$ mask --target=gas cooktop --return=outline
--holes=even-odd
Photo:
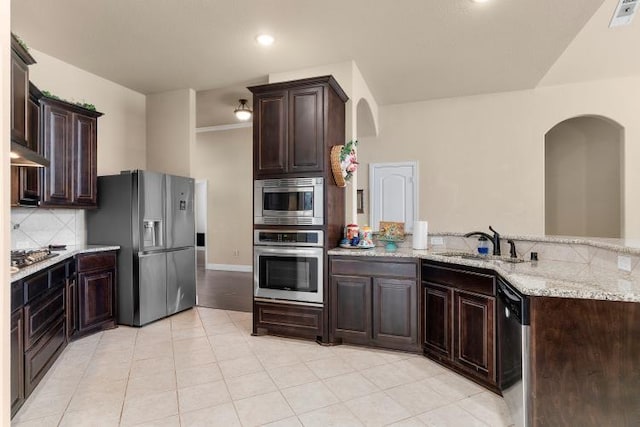
[[[40,249],[22,250],[15,250],[11,251],[11,266],[21,269],[32,265],[45,260],[55,257],[59,255],[58,253],[54,253],[48,248],[38,248]]]

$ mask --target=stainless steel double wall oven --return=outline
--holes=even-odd
[[[292,178],[261,180],[256,180],[254,184],[254,222],[255,226],[278,225],[278,229],[254,227],[254,296],[261,299],[294,301],[320,306],[323,302],[324,232],[311,227],[324,225],[324,201],[323,190],[324,180],[321,176],[312,178]]]

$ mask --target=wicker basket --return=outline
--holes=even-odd
[[[340,159],[340,155],[344,145],[336,145],[332,146],[330,155],[331,165],[333,175],[335,182],[338,187],[346,187],[346,182],[343,176],[341,164]]]

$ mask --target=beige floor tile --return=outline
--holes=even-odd
[[[253,321],[251,320],[247,320],[245,321],[235,322],[235,324],[240,331],[248,336],[252,333],[253,327]]]
[[[303,362],[295,365],[276,368],[267,370],[269,374],[280,389],[299,385],[317,381],[318,378]]]
[[[55,415],[51,416],[27,420],[20,422],[16,422],[15,417],[11,423],[11,427],[57,427],[60,421],[62,415]]]
[[[469,413],[457,404],[454,403],[447,406],[441,407],[417,416],[426,426],[435,427],[487,427],[487,425]]]
[[[83,378],[99,382],[101,381],[108,382],[125,379],[129,376],[132,364],[130,361],[125,363],[91,365],[84,373]]]
[[[279,351],[277,352],[270,352],[258,353],[256,354],[258,358],[262,364],[266,369],[271,369],[280,367],[284,367],[294,365],[301,363],[302,361],[295,353],[288,351]]]
[[[194,411],[185,412],[181,412],[180,418],[181,420],[181,427],[231,427],[236,426],[240,427],[241,425],[234,407],[231,402],[219,405]]]
[[[216,349],[221,347],[239,345],[246,344],[246,340],[244,335],[237,331],[238,332],[231,333],[212,335],[209,336],[209,340],[213,348]]]
[[[201,326],[198,327],[181,329],[176,330],[172,330],[172,337],[174,341],[200,337],[206,336],[205,329]]]
[[[416,417],[411,417],[413,418],[408,418],[404,420],[399,421],[395,423],[388,425],[388,427],[424,427],[425,425],[420,419]]]
[[[424,380],[416,382],[410,383],[388,389],[384,392],[397,402],[410,411],[411,415],[416,415],[440,407],[445,406],[459,399],[457,399],[450,396],[442,395],[438,393],[428,386],[426,382]]]
[[[173,348],[174,354],[185,353],[193,352],[198,350],[211,349],[211,344],[206,336],[201,336],[203,337],[199,337],[173,341]]]
[[[336,354],[331,347],[323,346],[316,343],[302,343],[300,344],[294,344],[291,348],[294,353],[304,362],[309,362],[317,360],[330,358],[336,356]]]
[[[179,408],[181,413],[218,405],[224,403],[232,401],[227,388],[223,380],[178,389]]]
[[[241,357],[236,359],[226,360],[218,362],[220,368],[225,378],[231,378],[262,371],[263,368],[258,359],[254,356],[250,356],[246,357]]]
[[[230,360],[248,356],[254,354],[250,346],[246,342],[245,344],[214,348],[214,353],[218,361]]]
[[[510,426],[512,422],[507,406],[503,399],[489,391],[485,391],[458,402],[459,406],[463,408],[468,412],[485,423],[493,427],[502,427]]]
[[[239,322],[243,321],[252,320],[253,316],[253,314],[249,312],[244,312],[227,310],[226,312],[233,322]]]
[[[450,372],[441,366],[423,357],[416,357],[390,363],[395,371],[409,375],[415,380],[419,380]]]
[[[208,383],[222,379],[222,373],[219,368],[217,363],[213,363],[204,365],[183,369],[176,370],[177,382],[178,388],[183,388],[200,384]]]
[[[97,408],[92,408],[82,411],[75,411],[67,410],[64,415],[59,425],[61,427],[118,427],[120,423],[120,419],[122,406],[121,403],[118,408],[114,410],[101,410]]]
[[[281,390],[281,392],[287,400],[289,404],[296,414],[300,414],[324,407],[332,405],[340,401],[322,381],[317,382],[305,384]]]
[[[352,367],[340,357],[334,356],[332,357],[306,362],[307,366],[313,371],[315,375],[322,379],[333,377],[338,375],[342,375],[355,371]]]
[[[385,389],[409,383],[417,380],[406,372],[395,370],[395,367],[391,364],[383,365],[377,366],[361,371],[362,375],[381,389]]]
[[[127,389],[127,396],[133,396],[138,394],[176,390],[177,386],[176,381],[176,375],[174,371],[170,370],[166,370],[149,375],[131,377],[128,382]]]
[[[213,351],[209,348],[202,348],[204,349],[194,350],[191,352],[179,352],[174,355],[176,369],[183,369],[191,367],[206,365],[216,362],[216,358]]]
[[[165,343],[171,345],[172,337],[170,329],[165,332],[160,333],[156,332],[142,335],[139,335],[136,340],[136,347],[142,347],[157,344]]]
[[[165,392],[141,394],[126,397],[124,404],[121,421],[122,425],[128,426],[156,420],[161,420],[170,416],[178,414],[178,404],[176,391],[165,391]]]
[[[304,427],[298,418],[298,417],[294,416],[292,417],[291,417],[276,421],[267,424],[263,424],[262,427]]]
[[[299,416],[300,420],[304,427],[358,427],[363,426],[362,422],[354,415],[341,403],[319,409]]]
[[[131,368],[130,377],[145,376],[152,375],[164,371],[171,371],[175,370],[175,364],[173,356],[161,356],[158,357],[134,361]]]
[[[232,322],[230,317],[224,310],[210,309],[204,309],[199,312],[201,321],[203,325],[219,325]]]
[[[191,317],[193,318],[181,319],[171,319],[171,331],[177,331],[183,329],[190,329],[200,327],[202,327],[202,323],[199,317]]]
[[[234,402],[235,407],[243,427],[256,426],[287,418],[293,416],[294,414],[287,402],[280,392],[269,393],[235,401]]]
[[[212,336],[231,334],[244,335],[241,329],[240,329],[233,323],[228,323],[213,325],[206,323],[204,326],[207,335]]]
[[[451,397],[452,401],[458,400],[475,395],[475,394],[482,393],[485,389],[469,380],[452,372],[447,372],[433,377],[427,378],[424,380],[433,390],[442,395]]]
[[[359,373],[355,372],[354,373],[342,375],[326,379],[324,381],[328,388],[342,401],[350,400],[359,397],[374,393],[381,390]]]
[[[169,417],[158,420],[154,420],[149,422],[138,424],[134,427],[180,427],[180,419],[178,415],[174,415]]]
[[[265,371],[254,373],[243,376],[226,379],[227,386],[230,394],[233,400],[237,400],[274,391],[278,389],[269,375]]]
[[[381,392],[370,395],[345,402],[348,409],[353,413],[367,426],[383,426],[412,416],[407,410],[385,394]]]
[[[363,370],[375,366],[383,365],[388,362],[380,355],[374,352],[361,350],[357,350],[342,354],[338,355],[343,359],[356,370]]]
[[[45,417],[56,416],[60,419],[64,411],[71,399],[71,395],[59,395],[48,393],[40,393],[29,397],[20,410],[13,419],[16,423]]]
[[[65,411],[84,412],[89,408],[93,411],[97,411],[101,413],[107,413],[111,414],[115,412],[120,413],[125,397],[124,387],[120,390],[98,391],[94,390],[90,391],[81,391],[75,393]]]
[[[32,395],[40,393],[45,393],[54,394],[60,396],[72,396],[75,391],[83,379],[75,377],[67,378],[47,377],[41,381],[41,382],[33,393]]]
[[[138,342],[135,347],[133,355],[133,360],[138,360],[154,358],[166,356],[171,356],[173,353],[173,346],[171,340],[163,340],[147,344]]]

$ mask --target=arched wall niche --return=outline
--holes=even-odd
[[[609,117],[597,115],[582,115],[565,119],[552,127],[545,133],[545,235],[562,235],[618,238],[624,235],[624,126]]]

